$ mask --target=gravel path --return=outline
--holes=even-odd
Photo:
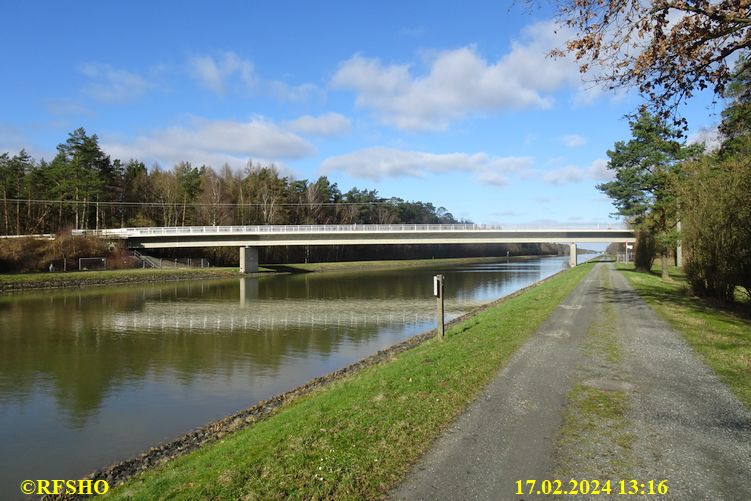
[[[561,478],[564,489],[568,479],[613,479],[613,499],[617,496],[617,480],[657,481],[668,480],[669,494],[642,497],[648,499],[708,499],[751,500],[751,411],[740,403],[700,360],[678,334],[671,330],[638,296],[622,276],[609,265],[599,264],[518,352],[480,396],[433,446],[390,497],[401,500],[494,500],[543,498],[542,496],[516,496],[516,480]],[[594,426],[576,437],[585,450],[597,451],[571,460],[559,450],[559,441],[570,390],[594,381],[601,391],[621,392],[629,404],[614,433]],[[618,357],[597,356],[592,336],[607,329],[608,343],[617,345]],[[607,442],[614,438],[630,437],[629,441],[609,450]],[[552,498],[584,498],[576,496],[548,496]],[[609,496],[599,495],[590,499],[603,499]],[[568,461],[562,469],[560,460]]]
[[[738,401],[684,341],[642,301],[620,272],[610,270],[613,286],[610,301],[615,304],[624,357],[624,366],[628,379],[638,387],[632,396],[629,418],[636,439],[633,445],[633,455],[640,460],[634,471],[634,479],[668,479],[671,499],[751,500],[751,411]]]

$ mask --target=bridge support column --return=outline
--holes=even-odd
[[[258,256],[258,250],[253,247],[240,247],[239,249],[240,273],[254,273],[258,272],[258,267],[259,263]]]
[[[570,257],[569,261],[570,267],[575,267],[577,264],[577,247],[576,243],[571,243],[570,246]]]

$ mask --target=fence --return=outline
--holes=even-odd
[[[210,262],[204,258],[163,258],[155,257],[146,255],[134,250],[132,255],[142,262],[142,268],[160,268],[158,269],[169,268],[175,269],[184,268],[206,268],[210,267]]]

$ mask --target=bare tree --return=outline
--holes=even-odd
[[[243,189],[241,176],[233,171],[226,162],[221,168],[219,174],[224,192],[224,201],[233,204],[238,204],[233,208],[231,207],[227,208],[226,213],[229,224],[244,224],[244,219],[246,210],[242,203],[244,202],[243,197]]]
[[[202,173],[199,197],[199,214],[201,222],[208,225],[215,226],[219,224],[226,224],[230,219],[230,215],[225,203],[229,202],[228,195],[224,180],[212,169],[207,169]]]
[[[161,213],[159,217],[162,226],[176,226],[179,224],[181,212],[180,207],[183,200],[183,194],[179,182],[173,172],[163,172],[159,170],[153,170],[151,174],[151,178],[153,190],[154,201],[157,207],[161,209]]]
[[[393,224],[396,218],[396,216],[389,207],[379,206],[375,209],[376,224]]]
[[[582,73],[591,71],[595,81],[611,89],[634,85],[649,100],[652,111],[664,118],[674,115],[675,108],[698,90],[709,88],[721,96],[732,74],[729,64],[730,57],[751,47],[751,0],[658,0],[654,1],[632,0],[558,0],[557,5],[559,22],[576,32],[563,49],[553,51],[553,55],[574,54]]]
[[[320,219],[325,195],[322,190],[320,183],[311,183],[307,185],[305,192],[305,202],[307,206],[307,211],[306,224],[320,224]]]

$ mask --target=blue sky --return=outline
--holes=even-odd
[[[79,127],[98,135],[104,150],[114,158],[135,158],[167,169],[179,161],[243,169],[249,160],[276,164],[285,175],[313,179],[325,174],[345,191],[352,187],[377,189],[381,195],[433,202],[458,216],[483,224],[608,221],[613,206],[593,187],[607,178],[606,151],[630,133],[623,115],[634,111],[641,101],[633,92],[608,93],[583,82],[573,61],[549,59],[545,53],[565,40],[565,30],[555,28],[551,12],[487,1],[433,2],[368,2],[337,1],[213,2],[7,2],[0,8],[5,24],[0,59],[4,71],[0,83],[0,151],[16,152],[23,147],[37,158],[50,158],[69,132]],[[699,95],[683,109],[693,136],[716,123],[719,110],[711,106],[711,96]]]

